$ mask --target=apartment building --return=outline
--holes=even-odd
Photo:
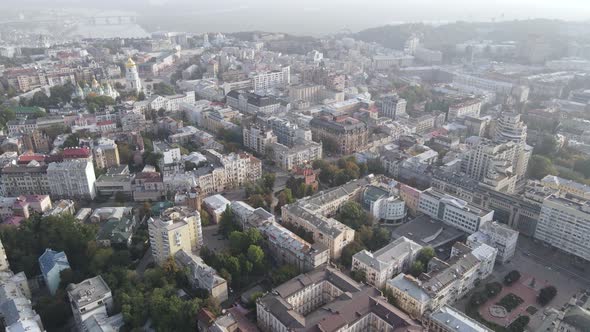
[[[342,186],[319,192],[312,196],[299,200],[295,203],[283,206],[281,212],[283,222],[287,223],[291,223],[302,227],[313,234],[314,242],[323,244],[329,248],[331,258],[336,259],[340,257],[343,248],[348,244],[354,240],[355,231],[349,227],[330,217],[334,215],[341,206],[346,202],[350,200],[357,200],[360,196],[362,190],[375,179],[371,177],[367,177],[362,179],[352,181]]]
[[[93,151],[94,159],[97,168],[102,169],[118,166],[120,165],[120,161],[118,149],[117,145],[114,140],[106,138],[101,138],[95,143]]]
[[[100,275],[85,280],[77,284],[71,284],[66,287],[71,308],[78,331],[90,331],[86,323],[91,321],[91,317],[96,316],[108,316],[114,308],[113,297],[110,288]]]
[[[464,244],[458,242],[453,245],[450,259],[445,262],[435,257],[428,263],[428,270],[417,279],[409,275],[402,273],[387,281],[386,287],[392,291],[394,296],[397,300],[398,307],[414,318],[425,320],[424,314],[428,311],[435,311],[446,305],[451,305],[475,287],[476,282],[484,279],[492,273],[496,254],[496,249],[483,244],[473,250]]]
[[[482,104],[482,100],[477,98],[470,98],[472,99],[463,100],[449,105],[449,109],[447,117],[448,121],[454,120],[459,118],[472,117],[476,118],[480,115]]]
[[[363,250],[355,254],[352,258],[352,271],[365,271],[367,283],[374,286],[379,289],[383,288],[388,280],[400,273],[407,271],[415,260],[419,251],[422,249],[422,246],[407,238],[402,236],[380,249],[372,253],[366,250]]]
[[[479,137],[471,137],[466,140],[471,150],[466,153],[462,163],[461,168],[466,174],[474,179],[479,181],[490,188],[501,192],[514,193],[516,186],[516,182],[519,175],[517,165],[521,153],[520,145],[513,142],[497,143],[490,140]]]
[[[47,168],[47,175],[48,183],[51,195],[55,197],[70,198],[77,198],[94,199],[96,196],[94,167],[91,161],[85,160],[73,159],[58,163],[50,163]]]
[[[219,276],[215,270],[204,262],[201,257],[181,249],[174,254],[175,261],[181,268],[186,269],[188,280],[191,285],[194,289],[206,289],[212,297],[221,303],[228,299],[228,284],[226,280]]]
[[[467,244],[473,248],[481,243],[484,243],[498,250],[497,256],[496,258],[498,263],[504,264],[510,261],[513,256],[514,256],[518,239],[519,232],[510,228],[509,226],[493,221],[495,222],[488,222],[481,225],[478,231],[470,235],[467,239]]]
[[[282,169],[288,171],[292,170],[294,168],[316,160],[322,159],[323,155],[323,148],[322,143],[319,143],[311,141],[305,141],[292,147],[289,147],[279,143],[275,142],[267,146],[271,152],[272,160]]]
[[[162,265],[168,258],[175,255],[179,250],[183,250],[188,253],[192,253],[202,246],[203,242],[201,223],[199,212],[182,206],[177,206],[164,210],[159,217],[153,217],[148,220],[148,228],[152,253],[154,259],[158,265]]]
[[[334,332],[373,331],[425,331],[418,323],[392,305],[382,296],[380,291],[371,286],[359,284],[338,270],[328,266],[323,266],[314,270],[296,277],[277,287],[271,292],[257,300],[257,325],[263,332],[284,332],[297,330]]]
[[[310,122],[310,126],[312,133],[313,140],[317,142],[323,142],[324,148],[329,144],[334,147],[336,153],[346,155],[361,151],[365,148],[368,142],[368,129],[366,124],[359,120],[349,117],[334,117],[323,116],[314,118]]]
[[[268,241],[270,251],[273,256],[278,262],[295,266],[300,270],[305,271],[311,270],[329,262],[330,255],[327,247],[320,243],[315,243],[311,244],[307,242],[275,221],[274,215],[261,208],[255,209],[243,202],[239,201],[233,201],[231,205],[232,210],[245,229],[250,228],[257,228]]]
[[[291,81],[290,72],[290,66],[283,66],[280,70],[276,70],[267,72],[255,73],[251,75],[251,79],[253,90],[256,92],[264,91],[275,88],[283,88],[289,85]]]
[[[394,120],[407,116],[406,109],[407,103],[405,99],[401,98],[398,95],[395,94],[391,95],[382,96],[380,100],[376,102],[379,112],[379,116],[390,118]]]
[[[570,196],[562,197],[555,194],[546,198],[543,202],[540,215],[534,235],[536,239],[546,242],[552,246],[583,259],[590,261],[590,205],[589,201],[575,198]]]
[[[271,128],[273,132],[277,137],[277,142],[286,146],[291,147],[295,145],[300,141],[312,141],[312,134],[309,129],[305,129],[300,127],[296,124],[284,119],[276,117],[269,117],[262,119],[263,124]]]
[[[241,186],[247,182],[253,182],[261,178],[262,174],[262,162],[250,154],[246,153],[232,153],[223,155],[213,150],[206,150],[207,153],[216,164],[210,173],[199,176],[197,179],[198,184],[203,192],[208,194],[222,191],[226,189],[236,188]]]
[[[431,188],[421,192],[418,211],[423,213],[446,224],[450,225],[470,234],[476,232],[484,224],[493,220],[494,211],[487,210],[479,208],[465,201]]]
[[[174,147],[167,143],[162,141],[154,141],[153,144],[154,153],[158,153],[162,155],[162,157],[158,162],[160,171],[164,174],[170,174],[179,173],[184,171],[184,163],[181,155],[180,148]]]
[[[246,92],[247,91],[232,90],[227,94],[226,99],[227,105],[239,110],[241,112],[253,115],[262,114],[272,114],[282,110],[282,105],[281,101],[273,96],[267,96]]]
[[[273,133],[271,129],[258,125],[252,125],[243,127],[243,143],[245,147],[263,155],[267,153],[267,148],[273,143],[277,143],[277,136]]]
[[[2,188],[4,196],[15,196],[40,194],[45,195],[50,193],[50,189],[47,174],[47,170],[48,166],[42,162],[32,161],[25,165],[11,164],[2,168],[1,175]]]
[[[459,331],[464,332],[492,332],[493,330],[466,315],[453,307],[445,305],[437,310],[425,316],[423,324],[430,332],[455,332]]]

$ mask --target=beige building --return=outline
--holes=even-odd
[[[314,195],[304,199],[301,199],[293,204],[282,206],[282,219],[284,223],[291,223],[302,227],[313,234],[314,241],[322,244],[329,248],[331,258],[336,259],[341,256],[342,250],[345,246],[354,240],[355,231],[349,227],[330,217],[333,216],[344,203],[350,200],[356,200],[359,196],[364,188],[373,181],[373,177],[368,177],[361,179],[352,181],[342,186],[319,192]]]
[[[312,132],[313,140],[317,142],[322,142],[325,148],[330,144],[338,154],[346,155],[361,151],[365,148],[368,143],[368,132],[367,125],[362,121],[349,117],[334,117],[332,118],[325,116],[313,118],[310,122],[310,127]]]
[[[310,141],[306,141],[291,148],[277,142],[267,145],[271,152],[272,158],[279,167],[284,170],[289,171],[295,167],[303,165],[312,161],[322,159],[323,155],[323,147],[321,143]]]
[[[453,247],[451,253],[451,258],[445,262],[435,257],[429,262],[427,271],[417,278],[402,273],[387,281],[386,287],[392,291],[394,296],[397,300],[398,307],[416,319],[421,319],[428,310],[434,311],[445,305],[451,305],[456,301],[464,296],[475,287],[476,282],[483,280],[492,273],[497,250],[484,244],[473,249],[457,241]]]
[[[153,217],[148,220],[148,228],[152,253],[154,259],[158,265],[163,264],[167,258],[173,256],[180,250],[190,253],[201,247],[203,242],[200,215],[198,211],[191,210],[186,207],[176,206],[163,211],[160,217]]]
[[[245,147],[250,149],[262,155],[266,154],[268,147],[272,144],[277,142],[277,136],[269,129],[264,128],[260,126],[252,125],[243,128],[243,143]]]
[[[356,282],[337,269],[325,265],[314,270],[296,277],[279,286],[269,293],[257,300],[257,326],[265,332],[312,331],[337,332],[374,331],[392,332],[397,331],[425,331],[420,324],[389,303],[376,288]]]
[[[94,158],[97,168],[101,169],[108,168],[121,165],[120,164],[119,154],[117,145],[114,140],[109,139],[105,138],[100,138],[96,143],[93,150],[94,154]]]
[[[174,256],[176,263],[186,270],[188,281],[194,289],[202,288],[207,290],[211,296],[221,303],[228,299],[228,285],[226,280],[219,276],[215,270],[206,264],[204,262],[200,257],[190,253],[188,253],[183,250],[179,250]]]
[[[262,162],[257,158],[247,153],[232,153],[223,155],[213,150],[206,150],[207,154],[210,155],[217,165],[210,173],[202,175],[197,178],[197,184],[205,194],[209,194],[225,190],[239,187],[243,185],[247,182],[252,182],[261,178],[262,174]]]

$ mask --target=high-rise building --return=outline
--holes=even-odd
[[[243,129],[243,143],[245,147],[250,149],[258,153],[263,155],[267,153],[267,148],[273,143],[277,143],[277,136],[269,129],[260,126],[254,125],[249,126],[245,126]]]
[[[126,64],[126,74],[127,88],[130,90],[136,92],[134,93],[138,93],[143,90],[142,89],[142,85],[139,76],[136,64],[135,63],[131,58],[129,58]]]
[[[532,147],[526,144],[527,131],[527,127],[521,119],[520,114],[513,111],[507,111],[501,113],[500,117],[494,122],[494,141],[501,143],[512,142],[516,144],[516,149],[513,161],[513,170],[517,178],[517,182],[525,179],[528,163],[532,153]]]
[[[497,262],[504,264],[508,262],[515,254],[516,247],[519,233],[508,226],[497,222],[488,222],[481,225],[478,231],[470,235],[467,240],[467,244],[472,247],[475,247],[481,243],[484,243],[497,249],[498,253],[496,258]]]
[[[511,193],[515,191],[517,177],[515,170],[515,161],[519,160],[520,145],[514,142],[496,143],[490,140],[479,137],[469,137],[467,142],[471,149],[465,155],[462,166],[462,170],[471,178],[477,180],[494,190]]]
[[[571,197],[561,197],[557,195],[551,195],[544,200],[534,237],[549,244],[554,247],[586,260],[590,262],[590,202],[585,200],[581,200]]]
[[[381,116],[390,118],[396,120],[402,117],[407,116],[406,109],[407,104],[406,99],[400,98],[397,94],[383,96],[377,103],[377,106],[379,110],[379,115]]]
[[[96,196],[95,184],[96,180],[93,163],[91,161],[83,159],[73,159],[58,163],[50,163],[47,168],[47,178],[51,195],[56,197],[65,198],[78,198],[94,199]]]
[[[164,210],[160,216],[150,218],[148,222],[148,228],[152,253],[153,257],[157,264],[161,265],[170,257],[176,254],[179,250],[183,250],[188,253],[195,251],[202,246],[203,241],[200,215],[198,211],[188,209],[187,207],[177,206]]]

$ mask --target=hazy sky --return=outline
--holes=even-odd
[[[34,4],[49,5],[63,8],[69,5],[91,7],[99,7],[103,9],[123,9],[168,16],[194,17],[195,24],[200,27],[212,27],[206,30],[249,30],[256,29],[272,31],[324,33],[338,31],[345,28],[355,31],[363,28],[398,22],[437,21],[454,21],[459,20],[476,21],[505,20],[535,18],[553,18],[571,20],[590,20],[590,0],[356,0],[99,0],[19,0],[0,0],[0,4],[8,5],[13,8]]]

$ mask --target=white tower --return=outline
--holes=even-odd
[[[130,58],[129,58],[126,64],[126,72],[127,88],[138,93],[142,90],[141,82],[139,76],[135,62]]]

